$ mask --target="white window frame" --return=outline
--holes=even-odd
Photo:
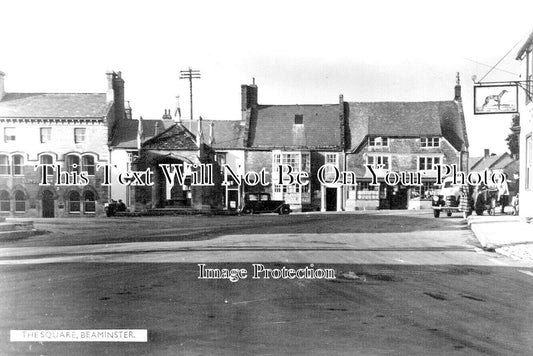
[[[23,176],[24,174],[24,163],[25,159],[23,155],[21,154],[15,154],[11,155],[11,163],[12,167],[11,172],[13,176]],[[15,157],[20,157],[21,161],[20,164],[15,165]],[[18,166],[20,170],[21,171],[17,173],[17,168]]]
[[[76,144],[79,143],[85,143],[87,138],[87,132],[86,128],[74,128],[74,141]],[[81,134],[82,133],[84,134]]]
[[[369,147],[389,147],[389,141],[390,141],[388,137],[369,137],[368,139],[368,143]]]
[[[16,128],[14,127],[5,127],[4,130],[4,142],[6,143],[15,142],[16,140]]]
[[[443,158],[442,156],[417,156],[417,170],[420,171],[429,171],[434,170],[437,168],[434,166],[442,164]],[[425,160],[424,161],[424,169],[421,169],[421,159]],[[431,159],[431,168],[427,168],[428,166],[428,159]],[[434,159],[438,159],[439,161],[437,164]]]
[[[436,148],[440,147],[440,137],[436,136],[431,136],[433,137],[421,137],[420,140],[420,147],[425,148]]]
[[[307,165],[307,172],[310,173],[311,167],[311,155],[309,151],[281,151],[277,150],[272,152],[272,198],[276,200],[284,199],[284,193],[300,193],[300,203],[301,201],[301,193],[310,193],[310,182],[305,186],[301,187],[296,185],[288,185],[278,181],[277,176],[280,174],[278,169],[280,164],[286,165],[290,164],[293,169],[293,173],[304,171]]]
[[[378,169],[391,170],[392,165],[391,164],[391,156],[389,155],[378,155],[372,154],[374,155],[367,155],[366,158],[366,164],[368,165],[372,165],[373,169]],[[383,164],[383,158],[387,158],[387,167],[383,167],[379,168],[378,165]],[[372,161],[374,162],[370,163],[370,159],[374,160]],[[382,162],[380,164],[379,160],[380,161]]]
[[[41,128],[40,129],[40,142],[42,143],[46,143],[51,142],[52,132],[52,128],[50,127],[43,127]]]
[[[9,155],[5,154],[0,154],[0,157],[5,157],[6,159],[6,163],[1,165],[3,166],[1,167],[7,168],[7,173],[0,173],[0,176],[10,176],[11,174],[11,159]]]

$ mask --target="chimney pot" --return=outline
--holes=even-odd
[[[461,73],[457,72],[456,79],[455,91],[455,95],[454,100],[457,101],[462,101],[461,94],[460,76],[460,74]]]
[[[490,150],[488,149],[484,149],[484,158],[488,158],[490,155]]]

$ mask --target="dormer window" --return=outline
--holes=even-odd
[[[422,137],[421,140],[421,147],[440,147],[440,138],[438,137]]]
[[[369,146],[372,147],[387,147],[389,146],[389,142],[387,137],[370,137],[369,140]]]
[[[294,120],[294,124],[297,125],[303,125],[303,115],[300,114],[296,114]]]

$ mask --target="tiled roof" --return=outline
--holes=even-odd
[[[136,149],[137,147],[138,120],[119,120],[115,129],[114,136],[112,142],[112,146],[117,148]],[[158,123],[158,132],[161,133],[171,126],[175,124],[175,122],[171,120],[142,120],[143,128],[143,142],[153,137],[155,133],[155,124]]]
[[[158,135],[146,141],[142,145],[143,149],[166,150],[197,150],[198,148],[196,144],[196,137],[186,128],[180,124],[175,124]]]
[[[347,147],[354,149],[360,146],[367,136],[408,137],[435,136],[443,136],[459,151],[463,145],[468,145],[464,129],[462,115],[457,103],[453,101],[432,101],[430,102],[349,102],[347,106]]]
[[[252,115],[249,131],[249,148],[264,148],[268,149],[277,148],[306,148],[339,149],[341,145],[341,132],[339,104],[329,105],[259,105],[257,109],[257,116]],[[295,125],[295,115],[303,115],[303,125]]]
[[[100,119],[106,115],[109,105],[106,100],[106,94],[96,93],[79,93],[75,94],[69,93],[6,93],[0,102],[0,118],[71,118]]]
[[[210,129],[210,124],[213,123],[214,142],[211,146],[215,149],[244,149],[243,142],[244,126],[240,120],[202,120],[202,126],[204,141],[206,143],[208,142]],[[195,136],[198,129],[198,121],[194,120],[195,121],[186,121],[182,124],[189,129],[190,126],[190,130]]]

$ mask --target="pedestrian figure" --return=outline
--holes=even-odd
[[[471,215],[472,211],[472,200],[470,192],[470,187],[467,185],[463,185],[460,189],[460,196],[459,211],[464,213],[463,214],[464,219]]]
[[[498,182],[498,200],[500,204],[501,208],[501,213],[503,214],[505,210],[505,205],[506,207],[509,203],[509,189],[505,173],[504,174],[505,178]]]

